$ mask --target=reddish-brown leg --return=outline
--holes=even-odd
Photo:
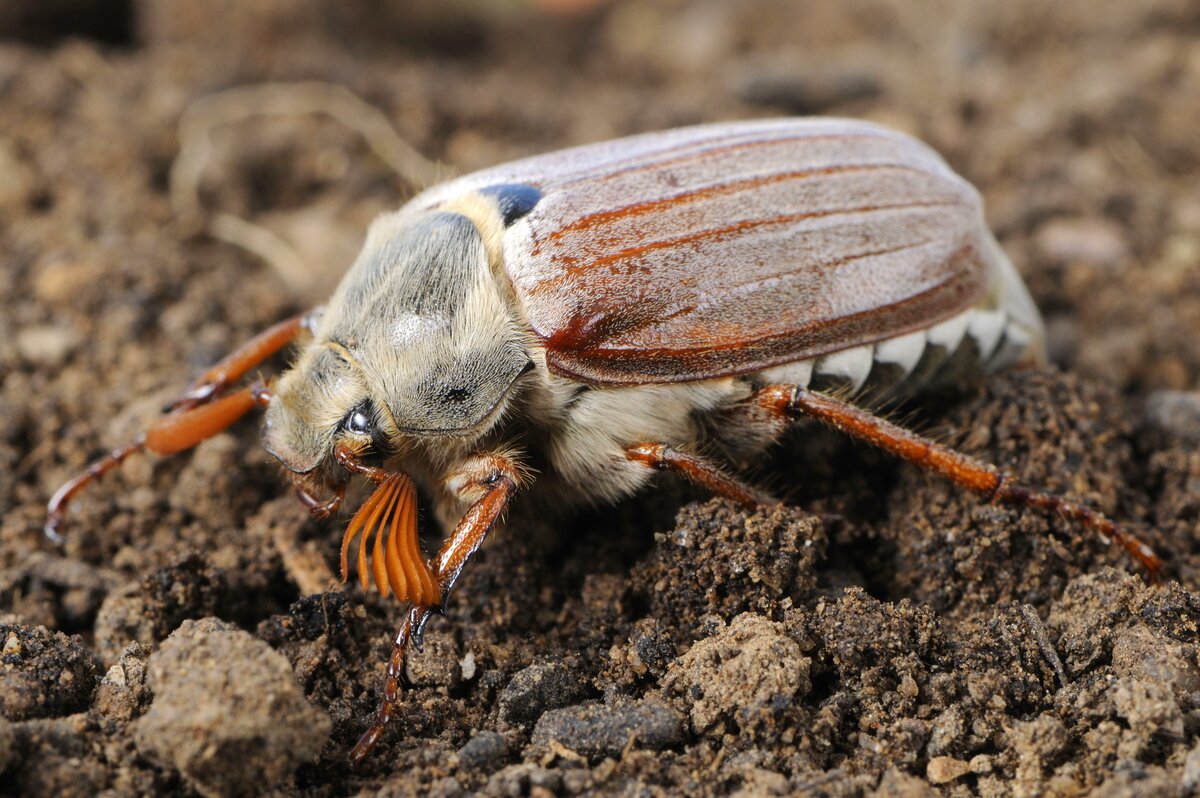
[[[331,517],[341,506],[344,501],[348,483],[343,482],[333,487],[333,494],[329,499],[322,501],[313,494],[304,479],[304,475],[294,474],[293,479],[294,490],[301,503],[306,507],[313,518],[319,520],[325,520]]]
[[[269,328],[241,346],[196,378],[182,395],[168,406],[167,411],[184,410],[212,400],[220,395],[249,371],[273,356],[296,339],[303,331],[312,327],[312,310],[289,318]]]
[[[969,490],[987,497],[991,500],[1055,513],[1080,523],[1110,541],[1117,543],[1146,568],[1152,581],[1156,581],[1163,563],[1150,547],[1100,513],[1055,495],[1037,491],[1016,484],[1012,478],[981,462],[915,434],[859,408],[797,386],[775,385],[763,389],[754,397],[762,406],[781,417],[807,416],[816,419],[849,435],[893,454],[922,468],[932,471]]]
[[[451,480],[451,486],[461,495],[479,495],[445,542],[438,556],[435,569],[441,595],[441,606],[445,603],[465,565],[478,550],[515,493],[520,482],[518,471],[512,462],[501,456],[480,457],[479,464],[484,468],[472,468],[464,472],[462,480]],[[370,752],[397,707],[409,644],[420,648],[425,623],[440,608],[430,605],[414,605],[410,609],[394,641],[385,674],[382,692],[374,720],[348,755],[352,763],[357,766]]]
[[[229,355],[198,378],[181,397],[169,405],[167,416],[129,443],[88,465],[85,470],[62,485],[54,494],[47,507],[46,537],[57,543],[63,542],[59,530],[70,502],[88,485],[116,468],[133,453],[147,450],[160,454],[173,454],[192,447],[230,426],[254,406],[265,406],[271,399],[270,391],[260,384],[225,396],[225,391],[248,371],[280,351],[309,326],[310,313],[295,316],[270,328]]]
[[[64,541],[58,530],[70,503],[87,485],[120,466],[130,455],[145,450],[145,434],[140,434],[132,441],[112,451],[104,457],[92,462],[81,472],[60,486],[49,501],[47,508],[47,520],[43,529],[45,536],[58,545]]]
[[[770,497],[724,472],[716,466],[695,455],[679,451],[664,443],[639,443],[627,447],[626,455],[629,459],[659,470],[672,469],[693,483],[714,493],[737,502],[748,508],[772,502]]]
[[[336,461],[351,473],[363,476],[378,485],[389,477],[390,473],[384,469],[366,464],[360,460],[361,449],[353,447],[347,443],[339,443],[334,450],[334,457]]]

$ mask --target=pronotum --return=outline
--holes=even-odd
[[[859,398],[896,399],[934,384],[1043,359],[1043,325],[1026,289],[984,223],[980,198],[935,152],[908,136],[868,123],[835,119],[783,119],[690,127],[574,148],[491,168],[435,186],[372,224],[361,252],[326,305],[277,324],[200,376],[156,425],[64,485],[50,501],[47,533],[54,538],[68,504],[81,488],[137,451],[177,453],[226,428],[256,405],[267,409],[262,443],[289,473],[300,499],[320,518],[337,511],[351,479],[362,477],[377,486],[351,519],[341,546],[343,578],[353,554],[361,582],[409,604],[390,657],[377,715],[351,753],[356,762],[368,753],[398,705],[405,656],[512,499],[525,492],[542,497],[541,507],[564,507],[634,494],[664,468],[749,507],[773,500],[721,464],[758,455],[799,418],[817,419],[994,500],[1058,512],[1120,544],[1154,575],[1161,562],[1147,546],[1091,509],[1017,484],[996,470],[875,416]],[[447,535],[436,558],[423,557],[417,534],[417,485],[426,492]],[[234,389],[244,374],[294,341],[301,348],[297,362],[275,381]]]

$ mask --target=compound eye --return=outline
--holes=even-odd
[[[342,422],[342,427],[347,433],[358,435],[364,435],[372,433],[372,426],[368,410],[368,406],[364,403],[349,412]]]

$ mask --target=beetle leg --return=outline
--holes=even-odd
[[[296,339],[305,330],[312,330],[316,312],[310,311],[292,317],[271,327],[228,355],[197,378],[186,391],[166,408],[168,415],[132,441],[88,465],[85,470],[62,485],[48,503],[44,533],[52,542],[61,543],[62,538],[58,531],[70,503],[86,486],[116,468],[132,454],[146,450],[161,454],[173,454],[189,448],[227,428],[256,405],[264,406],[271,401],[271,392],[263,385],[259,384],[233,394],[224,395],[225,391],[249,370],[262,363]]]
[[[1099,512],[1052,494],[1036,491],[1018,484],[1009,476],[984,463],[904,429],[857,407],[797,386],[773,384],[756,393],[755,400],[770,412],[779,417],[810,417],[927,470],[933,471],[962,487],[987,497],[990,501],[1034,508],[1054,513],[1081,524],[1122,547],[1147,569],[1151,581],[1156,582],[1163,563],[1150,547]]]
[[[292,480],[297,497],[308,510],[311,516],[318,520],[325,520],[332,516],[340,507],[344,501],[348,483],[342,482],[334,486],[332,496],[323,502],[311,492],[303,474],[292,474]]]
[[[251,369],[261,364],[291,343],[305,330],[311,330],[313,326],[313,310],[289,318],[272,326],[244,344],[197,377],[183,394],[166,407],[167,412],[185,410],[210,401],[218,397]]]
[[[146,450],[163,455],[173,454],[189,449],[229,427],[256,406],[265,407],[272,399],[271,391],[262,383],[256,384],[205,404],[200,404],[169,414],[132,441],[87,466],[85,470],[65,483],[55,492],[47,506],[47,520],[43,530],[47,537],[58,544],[63,541],[57,530],[61,524],[70,503],[87,485],[118,467],[126,458],[135,453]]]
[[[470,464],[448,480],[449,489],[463,498],[476,498],[439,551],[435,567],[440,593],[440,604],[444,605],[467,562],[478,551],[520,485],[521,479],[518,467],[510,458],[499,455],[492,455],[473,459]],[[408,647],[412,645],[420,649],[425,626],[432,614],[441,610],[439,605],[414,605],[409,610],[395,638],[385,674],[381,698],[372,723],[348,755],[355,766],[370,753],[397,706],[404,672]]]
[[[694,484],[737,502],[748,508],[773,502],[770,497],[730,475],[698,456],[680,451],[664,443],[639,443],[626,447],[626,455],[629,459],[659,470],[672,469]]]
[[[344,468],[351,473],[363,476],[376,484],[380,484],[391,476],[391,472],[381,468],[364,463],[360,458],[364,447],[356,447],[344,441],[335,445],[334,452],[334,458]]]

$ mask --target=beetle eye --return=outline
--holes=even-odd
[[[342,428],[346,431],[352,434],[369,434],[371,431],[371,422],[365,405],[361,405],[349,413],[342,422]]]

